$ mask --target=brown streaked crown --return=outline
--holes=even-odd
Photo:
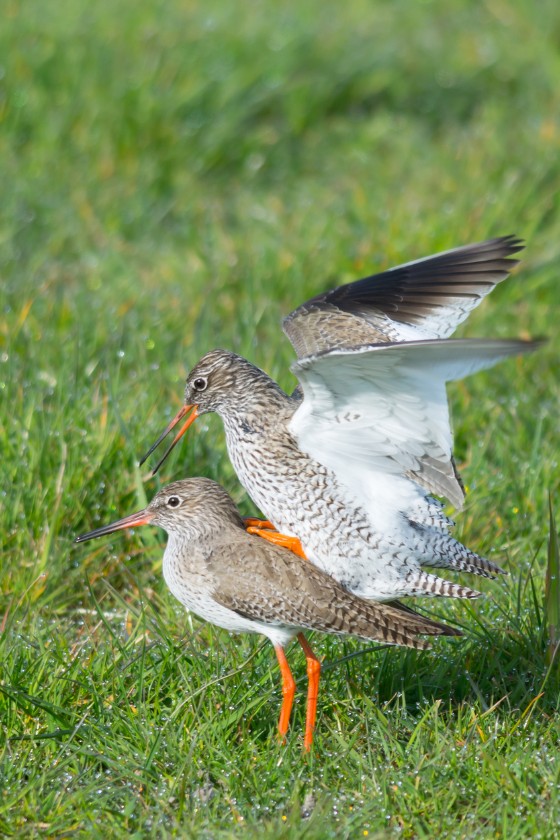
[[[205,354],[192,369],[186,379],[184,400],[187,405],[197,405],[199,414],[210,412],[216,412],[222,416],[236,414],[242,411],[254,411],[259,402],[270,411],[276,402],[283,405],[288,398],[282,390],[266,373],[237,354],[225,350],[217,349]]]

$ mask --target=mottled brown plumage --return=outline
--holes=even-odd
[[[305,629],[337,634],[349,634],[390,644],[424,648],[429,645],[420,635],[460,635],[459,631],[420,615],[396,602],[380,604],[363,600],[349,592],[323,571],[288,551],[249,534],[231,498],[219,485],[209,479],[194,478],[172,483],[158,492],[145,510],[77,538],[81,542],[124,528],[147,524],[158,525],[168,532],[169,538],[164,557],[163,570],[165,579],[174,596],[201,617],[229,630],[263,633],[273,642],[282,668],[284,683],[291,678],[282,649],[297,634],[304,649],[317,687],[319,665],[300,632]],[[311,744],[315,712],[311,702],[306,731],[306,747]],[[283,729],[290,714],[283,705]]]

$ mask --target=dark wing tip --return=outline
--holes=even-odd
[[[318,349],[334,343],[326,322],[336,312],[352,316],[372,330],[387,318],[391,321],[420,326],[440,309],[449,321],[449,328],[454,329],[481,300],[516,267],[519,261],[510,258],[523,249],[526,243],[513,233],[441,252],[338,286],[309,299],[286,316],[282,323],[284,331],[294,346],[299,356],[305,355],[305,345]],[[456,316],[449,316],[448,308],[456,307]],[[391,335],[382,331],[381,341],[386,341]]]
[[[442,625],[443,629],[441,634],[450,637],[462,637],[465,635],[462,630],[452,626],[448,625]]]
[[[503,235],[505,236],[495,237],[494,239],[486,240],[488,245],[494,244],[503,246],[504,249],[508,255],[517,253],[526,247],[525,241],[521,238],[514,234]],[[485,243],[481,243],[482,246]]]

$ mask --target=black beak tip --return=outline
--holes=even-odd
[[[158,462],[153,469],[151,475],[153,477],[155,476],[163,464],[174,447],[173,448],[173,444],[164,454],[162,458]]]
[[[102,536],[98,535],[96,531],[93,532],[90,532],[78,535],[73,541],[74,544],[81,544],[87,541],[89,541],[97,536]]]

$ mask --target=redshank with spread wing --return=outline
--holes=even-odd
[[[521,248],[518,239],[504,237],[431,257],[326,293],[299,307],[283,323],[300,357],[292,367],[301,384],[290,397],[268,376],[239,355],[218,349],[205,355],[187,377],[184,406],[152,448],[186,416],[173,447],[197,415],[214,410],[223,418],[229,455],[243,486],[270,521],[317,565],[359,596],[385,601],[406,595],[441,595],[473,598],[479,593],[426,572],[423,567],[444,568],[492,577],[502,570],[450,537],[450,521],[432,494],[444,496],[459,508],[464,494],[452,459],[452,441],[445,383],[486,368],[511,355],[534,349],[538,344],[511,340],[450,340],[446,337],[490,289],[506,276],[514,261],[507,258]]]

